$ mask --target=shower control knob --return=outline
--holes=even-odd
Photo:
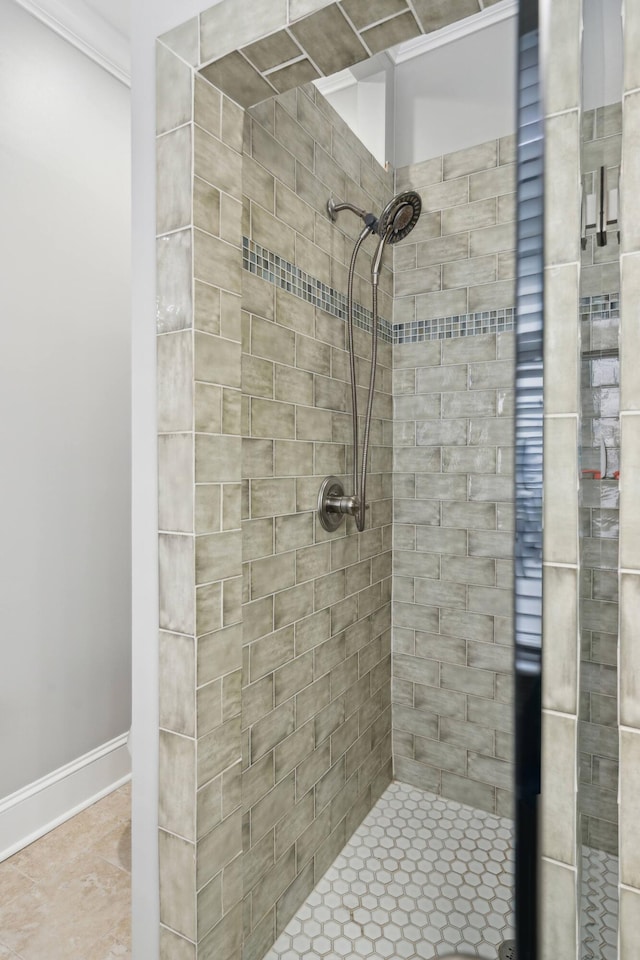
[[[345,515],[355,515],[360,507],[360,502],[358,497],[354,495],[346,495],[341,481],[337,477],[329,476],[323,482],[318,493],[318,512],[321,524],[327,531],[334,531],[339,527]]]

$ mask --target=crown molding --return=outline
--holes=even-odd
[[[396,65],[408,61],[425,53],[475,33],[486,28],[517,16],[518,10],[518,0],[502,0],[471,16],[440,29],[408,41],[388,51],[390,57]]]
[[[474,15],[456,22],[441,29],[405,42],[386,51],[386,55],[394,66],[411,60],[428,52],[516,16],[518,11],[518,0],[500,0],[500,1]],[[358,84],[358,79],[350,67],[331,76],[318,79],[312,82],[324,96],[329,96]],[[364,61],[356,66],[362,68],[368,61]]]
[[[329,77],[323,77],[313,81],[314,84],[323,96],[329,96],[343,90],[355,85],[359,82],[349,67]]]
[[[18,4],[125,85],[130,86],[130,49],[128,39],[124,36],[96,12],[81,0],[15,0]]]

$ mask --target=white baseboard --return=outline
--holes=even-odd
[[[123,734],[33,783],[0,800],[0,861],[4,860],[128,781],[131,776],[131,760],[127,747],[127,734]]]

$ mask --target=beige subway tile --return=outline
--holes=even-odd
[[[444,179],[447,180],[472,174],[496,166],[497,162],[497,141],[490,141],[483,144],[463,149],[447,155],[443,159]]]
[[[195,845],[161,829],[158,834],[160,873],[160,918],[162,923],[188,938],[195,940],[196,922]]]
[[[223,720],[222,711],[222,680],[218,679],[198,688],[196,696],[197,722],[198,736],[201,737],[210,732],[221,724]]]
[[[547,269],[545,273],[545,355],[547,363],[545,381],[545,413],[575,413],[579,408],[579,348],[578,344],[579,326],[577,320],[579,308],[578,264],[570,264]]]
[[[218,288],[199,281],[194,281],[194,328],[218,336],[221,332],[221,299],[230,295],[222,293]]]
[[[545,711],[543,715],[543,737],[542,756],[544,788],[542,794],[542,855],[572,866],[576,865],[576,852],[578,839],[576,833],[576,821],[577,753],[577,718],[557,715]]]
[[[158,138],[156,149],[156,188],[157,202],[156,229],[158,234],[166,233],[189,225],[191,218],[191,126],[187,125],[179,128]]]
[[[196,587],[196,634],[201,635],[219,629],[222,625],[221,611],[222,595],[222,587],[220,583],[214,583]]]
[[[497,258],[498,266],[498,280],[514,279],[516,275],[516,257],[515,252],[509,252],[507,253],[500,253]]]
[[[515,134],[511,134],[499,139],[499,164],[508,164],[516,162],[517,152],[517,139]]]
[[[404,297],[437,291],[441,290],[441,268],[439,264],[427,267],[423,267],[419,270],[407,271],[396,274],[394,278],[394,295],[398,297]]]
[[[515,164],[502,164],[501,166],[478,173],[472,174],[469,179],[469,197],[471,201],[511,194],[516,190],[516,175]]]
[[[241,387],[241,349],[239,343],[196,331],[194,342],[195,351],[194,366],[195,379],[200,381],[234,387]]]
[[[640,337],[638,323],[638,310],[640,291],[640,253],[623,256],[621,263],[621,293],[622,311],[620,325],[620,335],[624,342],[624,348],[621,352],[620,385],[621,390],[620,403],[622,411],[640,410],[640,389],[636,375],[634,357],[637,356],[636,350],[640,349]]]
[[[465,260],[469,255],[469,234],[465,232],[431,240],[417,244],[417,264],[418,268],[435,264],[442,264],[449,265],[450,261]]]
[[[203,684],[240,668],[241,662],[242,639],[240,630],[236,627],[229,627],[199,638],[197,642],[197,670],[198,684]]]
[[[193,413],[195,430],[199,432],[217,434],[222,431],[222,389],[216,385],[204,382],[196,382],[194,386],[195,392],[195,403]]]
[[[184,60],[193,66],[197,66],[199,61],[198,32],[198,18],[194,17],[171,30],[161,35],[160,39],[162,43]]]
[[[547,418],[545,422],[545,449],[544,453],[545,473],[544,484],[547,491],[544,508],[544,558],[547,562],[576,563],[578,547],[577,512],[577,490],[578,486],[577,471],[577,420],[572,417],[560,418]]]
[[[287,21],[287,5],[285,0],[277,0],[265,10],[258,10],[249,2],[244,2],[239,5],[225,2],[202,13],[200,17],[201,45],[201,60],[206,61],[259,39],[283,27]]]
[[[252,843],[258,840],[274,827],[283,818],[288,819],[293,811],[295,804],[295,774],[291,773],[258,801],[250,811]]]
[[[268,171],[251,157],[244,154],[242,169],[242,184],[243,194],[263,207],[270,212],[274,213],[275,179]]]
[[[242,354],[242,391],[245,396],[273,398],[274,390],[274,366],[272,362],[248,355]]]
[[[214,777],[221,773],[240,759],[240,718],[234,718],[222,724],[198,740],[197,753],[197,769],[198,787],[202,786]]]
[[[396,185],[398,189],[415,189],[442,181],[442,157],[436,157],[411,165],[406,166],[401,168],[396,171]]]
[[[638,835],[638,825],[640,821],[640,793],[638,779],[640,772],[640,733],[634,730],[620,730],[620,835],[625,839],[620,848],[620,881],[628,886],[640,889],[640,839]]]
[[[263,478],[272,476],[274,472],[273,448],[274,444],[273,440],[242,437],[242,474],[244,479],[251,478]]]
[[[239,574],[241,558],[241,533],[235,530],[216,534],[197,536],[196,541],[196,583],[206,583],[222,579]]]
[[[638,662],[639,656],[636,636],[638,620],[640,613],[640,577],[635,574],[622,574],[621,579],[620,608],[620,723],[629,727],[640,728],[640,700]]]
[[[173,432],[192,430],[193,407],[192,338],[190,331],[182,331],[171,335],[159,337],[157,343],[158,432]]]
[[[195,446],[195,477],[196,483],[218,482],[238,482],[240,478],[241,448],[241,437],[232,437],[197,434]]]
[[[162,786],[159,799],[158,820],[160,828],[189,840],[195,840],[195,814],[193,800],[195,789],[195,740],[166,731],[159,730],[159,775]]]
[[[579,115],[578,110],[546,119],[545,199],[545,264],[549,266],[580,261],[579,239],[580,223],[580,193],[578,176],[580,143]]]
[[[241,263],[241,252],[237,247],[209,235],[199,230],[194,230],[194,243],[193,268],[195,278],[220,287],[230,292],[239,294],[242,288]]]
[[[221,105],[221,92],[196,72],[194,76],[194,119],[196,124],[215,136],[220,137]]]
[[[638,173],[632,160],[637,154],[638,145],[640,138],[640,92],[625,94],[623,105],[623,111],[624,135],[622,143],[622,163],[623,175],[621,187],[625,213],[628,201],[636,197],[639,182]],[[634,220],[633,212],[625,217],[624,228],[622,232],[622,249],[623,253],[637,252],[640,248],[640,230]]]
[[[416,297],[416,319],[420,320],[433,319],[440,317],[459,315],[467,312],[467,293],[466,289],[423,294]]]
[[[295,353],[295,334],[282,326],[254,316],[251,321],[251,343],[253,355],[266,359],[283,363],[293,364]]]
[[[220,233],[220,190],[196,176],[193,182],[193,221],[195,226],[218,237]]]
[[[253,562],[251,570],[251,595],[252,599],[282,590],[294,585],[296,581],[295,572],[295,555],[291,552]]]
[[[197,849],[196,882],[200,890],[209,880],[238,856],[242,851],[241,812],[237,810],[218,825],[208,834],[198,841]]]
[[[221,130],[222,140],[235,151],[239,154],[243,154],[244,142],[245,111],[236,103],[227,96],[223,96],[222,101],[222,111]]]
[[[294,712],[294,700],[288,700],[255,724],[251,730],[251,756],[252,762],[259,758],[292,733],[295,729]]]
[[[273,216],[257,204],[252,204],[251,213],[252,239],[266,248],[276,250],[279,255],[290,261],[295,261],[295,231],[285,223]]]
[[[191,267],[192,247],[190,230],[183,230],[159,238],[156,242],[157,292],[156,325],[159,334],[190,328],[192,324],[192,272]]]
[[[296,162],[294,156],[274,139],[269,133],[260,126],[254,124],[252,138],[252,157],[275,177],[280,180],[292,189],[297,189],[298,196],[302,196],[299,181],[296,176]]]
[[[167,927],[161,926],[160,931],[160,960],[196,960],[196,944],[182,937],[175,933]]]
[[[295,436],[295,405],[275,401],[252,398],[251,405],[251,432],[253,436],[260,437],[288,438],[292,440]]]
[[[198,127],[194,125],[194,174],[238,200],[242,200],[242,159],[238,154],[215,137]]]
[[[251,504],[252,518],[267,516],[290,514],[295,512],[295,481],[291,479],[263,479],[251,481]]]
[[[510,223],[501,223],[497,225],[472,230],[470,234],[470,257],[478,257],[493,254],[503,251],[514,251],[516,239],[514,225]]]
[[[486,283],[475,286],[470,286],[468,292],[468,311],[473,312],[498,309],[514,305],[515,301],[515,282],[510,280]]]
[[[443,265],[442,276],[443,289],[447,289],[478,284],[493,283],[496,279],[496,258],[491,256],[454,261]]]
[[[620,960],[632,960],[637,947],[637,938],[638,924],[640,920],[640,891],[622,888],[619,893],[620,899],[620,918],[619,923],[620,935],[619,939],[620,949]]]
[[[420,35],[421,30],[412,13],[408,11],[363,32],[362,37],[371,52],[375,54]]]
[[[195,646],[193,638],[161,631],[159,637],[159,721],[161,727],[182,734],[187,737],[193,736],[195,732]]]
[[[190,121],[192,108],[191,81],[192,69],[161,43],[156,43],[156,132],[160,134],[180,126]]]
[[[194,571],[194,542],[192,537],[184,535],[159,534],[159,580],[160,602],[160,628],[184,634],[193,634],[195,626],[195,613],[193,601]]]
[[[161,530],[169,532],[193,532],[193,434],[165,434],[158,437],[158,523]]]
[[[576,571],[569,568],[545,566],[543,573],[544,604],[543,611],[543,635],[545,639],[543,682],[543,704],[546,709],[572,714],[577,712],[578,629],[577,614],[578,590]]]
[[[464,204],[469,204],[469,180],[467,176],[456,179],[446,179],[441,183],[433,184],[425,191],[422,199],[424,212],[443,211]]]

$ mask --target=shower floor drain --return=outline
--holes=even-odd
[[[516,945],[514,940],[508,940],[503,942],[499,948],[498,960],[517,960]]]

